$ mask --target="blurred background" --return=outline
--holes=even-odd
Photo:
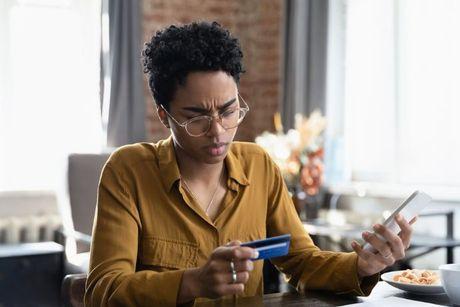
[[[459,245],[460,235],[460,72],[460,2],[455,0],[265,0],[132,0],[0,0],[0,305],[49,305],[61,303],[61,280],[67,273],[82,273],[86,271],[97,184],[101,168],[111,151],[118,146],[140,141],[155,142],[170,135],[156,117],[154,104],[142,71],[140,56],[142,46],[156,31],[169,25],[201,21],[217,21],[241,41],[246,72],[241,78],[240,91],[251,109],[236,135],[238,140],[257,142],[268,150],[282,170],[299,214],[318,245],[325,249],[350,250],[348,241],[356,237],[356,230],[365,229],[388,214],[416,189],[433,196],[433,201],[415,226],[418,237],[412,251],[399,267],[436,268],[442,263],[460,261]],[[276,273],[266,281],[266,292],[288,290]],[[21,291],[29,294],[19,299]]]

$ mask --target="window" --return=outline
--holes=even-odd
[[[100,7],[99,1],[75,0],[2,0],[0,6],[0,33],[2,43],[0,49],[0,190],[54,189],[61,185],[64,178],[67,155],[72,152],[87,152],[100,151],[103,143],[100,115],[99,86]]]
[[[455,0],[401,0],[397,1],[379,0],[374,1],[350,0],[333,4],[333,16],[343,17],[343,23],[332,26],[332,35],[342,40],[341,52],[329,51],[335,61],[340,55],[343,64],[330,68],[328,72],[337,73],[343,78],[330,79],[333,88],[342,90],[342,100],[330,93],[328,100],[329,119],[341,125],[335,124],[334,133],[342,135],[344,142],[343,151],[346,157],[342,167],[345,172],[344,178],[353,182],[376,182],[384,184],[440,187],[456,189],[460,186],[460,106],[460,32],[460,2]],[[345,111],[337,113],[336,109]]]

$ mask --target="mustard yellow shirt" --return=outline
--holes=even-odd
[[[214,249],[233,240],[248,241],[290,233],[292,237],[288,255],[271,261],[285,274],[290,283],[300,290],[321,289],[367,295],[377,281],[376,275],[359,282],[357,272],[357,255],[353,253],[342,253],[322,251],[315,246],[299,219],[278,168],[263,149],[252,143],[233,142],[224,161],[228,172],[227,185],[228,189],[215,221],[211,221],[190,195],[178,185],[180,176],[172,139],[168,138],[155,144],[141,143],[122,147],[112,154],[104,168],[101,176],[91,250],[90,267],[86,286],[85,301],[86,306],[148,306],[175,305],[184,269],[203,266]],[[244,296],[263,295],[262,261],[256,261],[245,288]]]

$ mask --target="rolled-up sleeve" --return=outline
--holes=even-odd
[[[349,253],[325,251],[320,250],[314,243],[304,228],[296,212],[292,201],[279,170],[267,156],[266,168],[271,173],[266,177],[274,179],[268,185],[269,200],[267,218],[267,236],[273,236],[290,233],[292,238],[288,255],[271,260],[273,264],[285,274],[289,282],[300,291],[317,290],[328,290],[338,293],[348,293],[358,295],[368,295],[379,279],[378,274],[359,280],[357,270],[357,253]]]
[[[94,224],[90,258],[90,265],[85,294],[85,306],[137,306],[141,305],[150,306],[176,305],[177,296],[184,270],[175,270],[164,272],[156,272],[149,270],[140,271],[136,272],[139,246],[139,235],[142,229],[135,198],[134,188],[129,186],[122,173],[117,171],[109,160],[102,173],[98,193],[98,201]]]

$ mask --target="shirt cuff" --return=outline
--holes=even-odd
[[[153,297],[151,295],[152,301],[152,305],[176,306],[177,304],[178,293],[179,293],[183,275],[184,270],[174,270],[172,271],[167,271],[160,273],[155,273],[155,277],[151,279],[150,285],[145,289],[156,289],[153,293],[155,293]],[[151,290],[148,292],[152,293]]]
[[[372,290],[378,282],[380,277],[379,273],[369,276],[360,279],[358,275],[358,255],[355,253],[349,253],[349,258],[347,259],[347,263],[349,260],[349,265],[345,266],[349,268],[348,276],[352,276],[352,281],[350,287],[350,289],[339,293],[341,294],[350,294],[358,296],[368,296]]]
[[[165,293],[171,292],[171,296],[165,296],[165,304],[173,306],[177,306],[177,300],[182,282],[182,278],[184,275],[184,270],[174,271],[164,272],[162,278],[158,282],[161,286],[162,289],[171,289],[171,291],[166,290]]]

